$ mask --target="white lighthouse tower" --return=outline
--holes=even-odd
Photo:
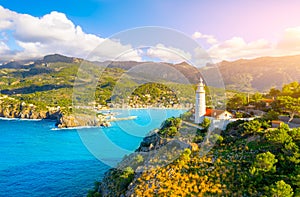
[[[199,124],[200,123],[202,122],[206,113],[206,105],[205,92],[203,80],[204,79],[200,78],[200,82],[197,84],[196,95],[195,113],[195,123]]]

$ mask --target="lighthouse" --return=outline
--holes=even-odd
[[[203,80],[204,79],[200,78],[200,82],[197,84],[196,95],[195,112],[195,123],[199,124],[200,123],[202,122],[206,113],[206,107],[205,92]]]

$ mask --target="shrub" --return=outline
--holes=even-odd
[[[203,141],[203,137],[200,135],[196,135],[193,140],[194,143],[199,143]]]
[[[198,125],[200,126],[204,129],[200,129],[200,133],[206,133],[207,132],[209,128],[211,123],[210,119],[206,118],[202,119],[204,120]]]
[[[293,190],[291,186],[283,181],[282,179],[281,181],[277,181],[275,184],[271,185],[270,192],[270,196],[275,197],[292,197],[294,193],[293,194]]]
[[[221,144],[224,139],[221,135],[216,134],[214,134],[210,137],[212,142],[215,142],[220,144],[220,142]]]
[[[167,119],[162,125],[161,129],[159,130],[158,134],[163,136],[166,137],[173,137],[177,135],[178,133],[178,131],[181,125],[182,121],[180,118],[176,118],[172,117],[172,118]]]
[[[253,134],[260,133],[262,129],[261,128],[262,124],[257,120],[253,120],[248,122],[243,123],[242,127],[243,129],[243,135],[248,135]]]
[[[143,162],[144,160],[143,156],[139,154],[137,155],[136,155],[134,159],[135,163],[139,164]]]
[[[126,178],[124,179],[128,178],[134,174],[134,170],[130,167],[126,167],[123,171],[122,175],[119,177]]]
[[[281,127],[275,130],[268,132],[266,136],[267,140],[275,144],[281,144],[281,145],[292,140],[292,137],[288,134],[289,130],[290,130],[288,125],[284,124]]]
[[[236,120],[238,121],[230,122],[226,127],[226,131],[228,131],[232,129],[236,129],[235,130],[239,128],[237,127],[245,122],[244,120]]]
[[[279,114],[279,113],[272,110],[263,115],[263,118],[266,120],[271,120],[269,121],[274,120],[278,120]]]
[[[263,153],[256,155],[256,158],[250,170],[251,175],[252,174],[255,174],[261,172],[266,172],[270,171],[274,172],[276,171],[276,167],[273,165],[278,161],[273,154],[268,151],[269,152]]]

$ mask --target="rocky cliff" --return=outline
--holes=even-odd
[[[14,106],[16,105],[10,104],[12,105],[6,106],[0,105],[0,117],[9,118],[31,119],[44,119],[59,120],[62,116],[62,115],[59,109],[57,110],[41,110],[37,109],[33,106],[27,107],[29,106],[23,107],[25,106],[20,105],[20,107]]]
[[[179,130],[179,126],[176,134],[171,136],[165,135],[162,134],[162,130],[174,127],[174,125],[168,125],[168,127],[161,126],[162,128],[153,131],[146,136],[140,144],[136,151],[128,156],[125,156],[120,163],[116,167],[111,169],[107,172],[99,185],[94,189],[96,190],[90,192],[88,196],[92,197],[97,196],[102,196],[106,197],[115,196],[134,196],[134,192],[138,182],[138,180],[143,173],[149,170],[154,169],[165,166],[173,162],[180,157],[180,156],[186,148],[192,149],[193,150],[196,146],[198,149],[198,145],[190,141],[191,137],[186,137],[187,127],[180,129]],[[162,125],[166,125],[166,120]]]
[[[88,116],[84,115],[71,115],[67,116],[61,116],[57,122],[58,129],[59,128],[68,128],[73,127],[92,126],[97,126],[95,127],[103,126],[107,127],[110,126],[109,122],[105,121],[98,118]]]
[[[157,134],[158,130],[152,131],[152,133],[145,137],[136,151],[128,156],[125,156],[121,162],[120,162],[116,168],[113,168],[106,172],[101,182],[95,189],[95,190],[90,192],[89,196],[97,196],[97,195],[105,197],[118,196],[130,196],[133,192],[135,186],[132,182],[137,179],[142,174],[140,173],[150,167],[149,164],[151,165],[149,161],[154,158],[152,154],[159,149],[167,144],[169,140],[161,137]]]
[[[48,119],[56,121],[56,126],[60,128],[66,128],[84,126],[109,126],[109,123],[102,117],[92,117],[84,115],[65,115],[60,109],[60,107],[52,108],[54,107],[46,107],[44,108],[38,107],[32,104],[27,104],[13,98],[5,96],[7,97],[0,97],[0,117],[9,118],[32,119]]]

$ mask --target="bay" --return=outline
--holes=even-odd
[[[136,116],[138,119],[118,122],[113,122],[111,127],[105,128],[97,128],[65,129],[59,130],[54,127],[55,122],[44,120],[39,121],[9,120],[0,119],[0,196],[86,196],[88,190],[92,189],[95,181],[99,181],[107,170],[117,163],[125,154],[133,152],[139,145],[142,139],[147,133],[161,125],[162,121],[169,117],[178,116],[186,110],[168,109],[133,109],[131,110],[114,110],[113,113],[118,113],[117,117]],[[97,149],[93,149],[91,145],[96,139]],[[89,142],[93,139],[92,143]]]

